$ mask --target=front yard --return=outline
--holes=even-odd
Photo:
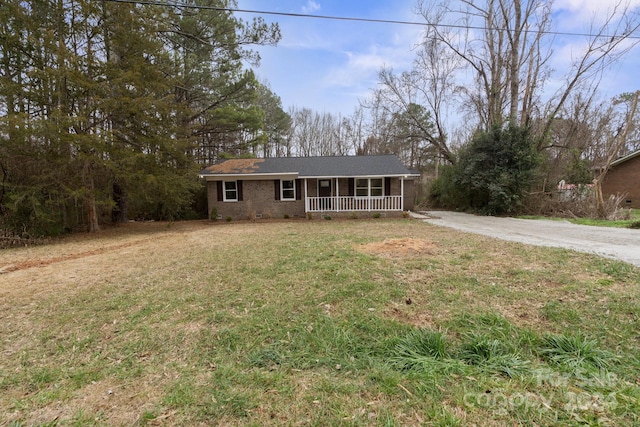
[[[380,220],[298,220],[249,223],[203,222],[132,224],[100,234],[66,239],[51,245],[1,251],[0,266],[0,425],[399,425],[638,425],[640,421],[640,270],[623,263],[557,249],[531,247],[457,232],[408,219]]]

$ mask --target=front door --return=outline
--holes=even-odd
[[[319,209],[325,211],[332,210],[333,205],[331,197],[332,195],[332,187],[330,179],[319,179],[318,182],[318,197],[320,197],[319,204]]]

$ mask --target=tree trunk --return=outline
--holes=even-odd
[[[112,212],[112,223],[126,223],[128,220],[128,200],[126,192],[119,184],[114,182],[112,186],[113,196],[113,200],[115,204],[115,207]]]
[[[88,231],[92,233],[95,232],[100,231],[100,228],[98,218],[94,192],[92,189],[86,198],[87,215],[88,227]]]
[[[514,0],[513,5],[515,14],[512,32],[507,33],[510,39],[510,45],[511,55],[509,67],[510,93],[510,105],[509,120],[512,125],[517,124],[518,113],[519,109],[519,96],[520,70],[521,66],[520,61],[520,41],[522,30],[522,19],[521,4],[519,0]]]
[[[91,174],[91,166],[89,161],[85,161],[83,168],[83,182],[86,193],[85,198],[87,227],[89,232],[96,232],[100,230],[97,211],[95,195],[95,186],[93,177]]]

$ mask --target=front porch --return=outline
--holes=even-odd
[[[403,211],[403,195],[395,196],[369,197],[340,196],[326,197],[305,197],[305,212],[346,212],[369,211]]]
[[[374,176],[365,178],[347,177],[332,177],[313,179],[305,178],[303,184],[305,209],[305,213],[326,212],[401,212],[405,210],[405,177],[386,177]]]

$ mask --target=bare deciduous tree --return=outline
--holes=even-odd
[[[414,63],[413,70],[396,75],[391,68],[382,69],[379,74],[380,87],[374,95],[375,109],[383,109],[386,115],[401,121],[400,126],[412,129],[412,139],[420,138],[431,146],[438,157],[449,163],[455,163],[455,158],[449,146],[447,139],[446,122],[448,115],[448,111],[455,87],[454,83],[455,73],[459,66],[459,59],[450,52],[431,35],[432,28],[428,27],[423,43],[419,47],[418,55]],[[422,108],[415,108],[416,105],[426,108],[427,114],[424,114]]]
[[[433,6],[428,2],[420,0],[417,8],[431,28],[427,35],[454,53],[467,68],[473,71],[473,84],[459,87],[466,96],[466,102],[473,106],[480,125],[486,129],[502,124],[505,119],[521,124],[528,123],[537,88],[543,79],[549,54],[548,47],[544,45],[543,35],[547,32],[550,24],[550,10],[547,2],[539,1],[524,2],[520,0],[488,0],[483,3],[462,0],[455,6],[444,4]]]
[[[350,118],[345,118],[338,114],[324,113],[315,112],[308,108],[297,108],[293,107],[288,110],[291,118],[291,128],[289,140],[291,155],[304,157],[315,156],[342,156],[355,153],[363,136],[363,120],[362,113],[357,112]]]
[[[628,39],[639,27],[637,16],[630,13],[629,7],[619,3],[606,15],[601,24],[593,23],[584,50],[572,60],[572,66],[563,79],[564,83],[551,98],[542,103],[542,93],[551,74],[548,64],[551,53],[551,3],[540,0],[533,1],[513,0],[487,0],[481,3],[465,0],[461,0],[452,6],[448,3],[432,6],[424,0],[419,0],[418,9],[432,29],[430,35],[457,55],[472,73],[475,86],[463,87],[461,91],[466,97],[466,103],[473,106],[480,126],[487,129],[495,125],[501,125],[505,120],[525,126],[530,125],[533,119],[544,120],[538,134],[538,150],[548,148],[548,137],[556,117],[575,90],[586,83],[585,88],[594,91],[597,87],[597,81],[593,84],[595,77],[638,43],[636,39]]]

